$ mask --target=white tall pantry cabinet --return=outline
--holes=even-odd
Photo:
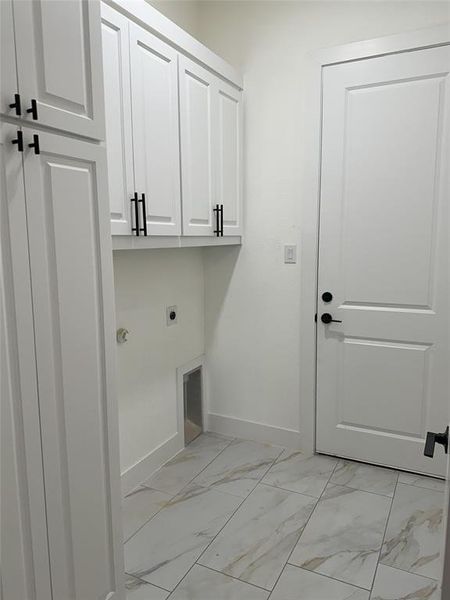
[[[2,589],[5,600],[123,600],[117,420],[113,382],[114,344],[113,286],[105,148],[100,142],[104,132],[100,14],[99,2],[76,0],[57,2],[22,0],[2,3],[2,12],[14,26],[5,39],[2,32],[2,51],[13,63],[2,77],[2,113],[6,118],[1,130],[1,338],[1,525]]]

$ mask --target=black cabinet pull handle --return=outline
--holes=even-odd
[[[15,113],[17,116],[21,116],[21,101],[20,94],[16,93],[15,95],[14,93],[14,103],[9,104],[10,109],[11,108],[15,108]]]
[[[23,144],[23,132],[20,130],[18,130],[17,133],[17,138],[16,138],[12,140],[11,141],[12,144],[16,144],[19,152],[23,152],[24,147]]]
[[[218,204],[217,203],[213,211],[215,214],[215,228],[213,232],[218,238],[220,235],[220,208]]]
[[[321,316],[321,320],[324,324],[328,324],[332,322],[342,323],[342,321],[333,319],[331,314],[329,313],[323,313]]]
[[[38,102],[34,99],[32,99],[31,102],[31,107],[27,109],[26,113],[31,113],[32,115],[32,119],[34,120],[38,120],[37,103]]]
[[[448,425],[444,433],[427,432],[426,442],[425,444],[424,455],[430,458],[433,458],[436,443],[443,445],[445,454],[448,454],[449,442],[449,428]]]
[[[144,236],[147,236],[147,219],[146,200],[145,195],[143,192],[139,201],[142,205],[143,223],[143,227],[139,229],[144,233]]]
[[[139,220],[139,218],[138,195],[135,191],[134,196],[130,201],[132,205],[134,202],[134,212],[135,226],[130,230],[133,232],[139,237],[140,233]]]
[[[224,204],[220,205],[220,236],[223,237],[224,231],[223,232],[224,228],[223,211],[223,205]]]
[[[28,147],[33,148],[34,148],[34,152],[36,155],[40,154],[39,136],[36,134],[34,134],[33,137],[33,142],[28,144]]]

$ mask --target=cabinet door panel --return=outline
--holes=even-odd
[[[40,430],[31,293],[22,156],[11,143],[18,130],[8,123],[1,126],[0,163],[0,377],[1,474],[0,491],[0,552],[2,559],[1,588],[6,600],[49,600],[51,597]]]
[[[183,235],[213,235],[213,207],[215,196],[215,183],[214,176],[216,169],[216,142],[215,138],[217,114],[215,98],[215,76],[186,57],[179,56],[180,114],[181,165],[183,214]]]
[[[46,133],[39,133],[41,153],[37,156],[28,147],[24,157],[37,361],[48,523],[48,534],[54,598],[113,600],[121,598],[122,558],[119,505],[120,496],[117,421],[114,382],[114,339],[113,286],[111,240],[108,223],[107,180],[105,149],[99,146]],[[24,131],[26,145],[34,131]]]
[[[19,92],[17,80],[17,73],[15,51],[15,47],[13,17],[13,9],[12,0],[2,0],[0,3],[0,32],[1,36],[0,81],[0,113],[13,117],[18,116],[14,108],[10,108],[10,104],[14,102],[14,95]]]
[[[134,193],[133,156],[131,122],[131,106],[129,52],[129,23],[128,19],[107,5],[102,3],[102,31],[104,75],[107,159],[108,167],[109,195],[111,219],[111,234],[131,235],[130,214],[130,200]]]
[[[132,107],[133,123],[133,138],[136,192],[146,194],[148,233],[156,235],[179,235],[181,231],[179,135],[178,102],[177,52],[140,27],[130,23]]]
[[[217,204],[223,204],[224,228],[224,235],[241,235],[242,231],[242,120],[242,95],[240,91],[225,82],[218,80],[217,92],[218,96],[218,165],[217,188]]]
[[[19,85],[25,107],[29,106],[32,98],[36,99],[38,107],[38,123],[96,139],[104,139],[103,87],[100,20],[100,6],[98,0],[65,0],[60,2],[51,0],[22,0],[14,3],[14,11]],[[31,122],[32,116],[26,115]]]

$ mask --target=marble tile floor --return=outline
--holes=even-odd
[[[442,558],[444,483],[436,479],[324,456],[308,456],[282,447],[205,433],[126,497],[123,503],[127,600],[441,600],[438,583]]]

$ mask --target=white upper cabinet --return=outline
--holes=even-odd
[[[134,183],[131,110],[129,47],[129,20],[124,16],[103,3],[101,9],[104,76],[106,131],[106,138],[111,226],[111,234],[116,235],[131,235],[130,210],[130,200],[133,196],[135,189]]]
[[[180,160],[179,137],[177,51],[140,27],[130,23],[130,40],[134,161],[135,185],[140,201],[145,194],[145,203],[139,203],[140,227],[145,235],[145,215],[148,235],[179,235],[181,231]]]
[[[217,226],[214,207],[218,206],[223,210],[219,215],[219,231],[223,221],[223,235],[241,235],[241,143],[242,115],[241,92],[212,73],[185,57],[179,56],[180,103],[180,128],[182,172],[183,224],[183,235],[214,235]]]
[[[145,4],[140,7],[139,20],[145,23],[145,12],[150,10],[148,24],[160,37],[138,25],[129,17],[102,3],[102,33],[106,114],[106,140],[108,165],[111,230],[113,235],[214,237],[219,230],[219,236],[240,236],[242,232],[242,86],[238,76],[231,67],[192,39],[183,41],[184,32],[171,23],[169,32],[163,29],[170,22]],[[182,51],[196,58],[199,52],[201,56],[197,61],[187,57]],[[145,247],[141,240],[138,247]]]
[[[242,235],[242,183],[243,179],[242,170],[242,92],[218,78],[216,97],[218,105],[217,125],[218,129],[217,138],[218,149],[217,198],[217,204],[223,205],[223,235]]]
[[[43,125],[96,139],[104,139],[103,85],[101,52],[100,5],[98,1],[76,0],[53,1],[49,0],[21,0],[13,3],[18,79],[24,117]],[[34,112],[26,112],[35,105]],[[6,91],[14,95],[15,90]]]
[[[179,56],[181,165],[183,209],[183,235],[213,235],[215,220],[213,210],[213,206],[215,199],[217,164],[217,137],[216,133],[217,107],[215,100],[215,75],[183,56]]]

